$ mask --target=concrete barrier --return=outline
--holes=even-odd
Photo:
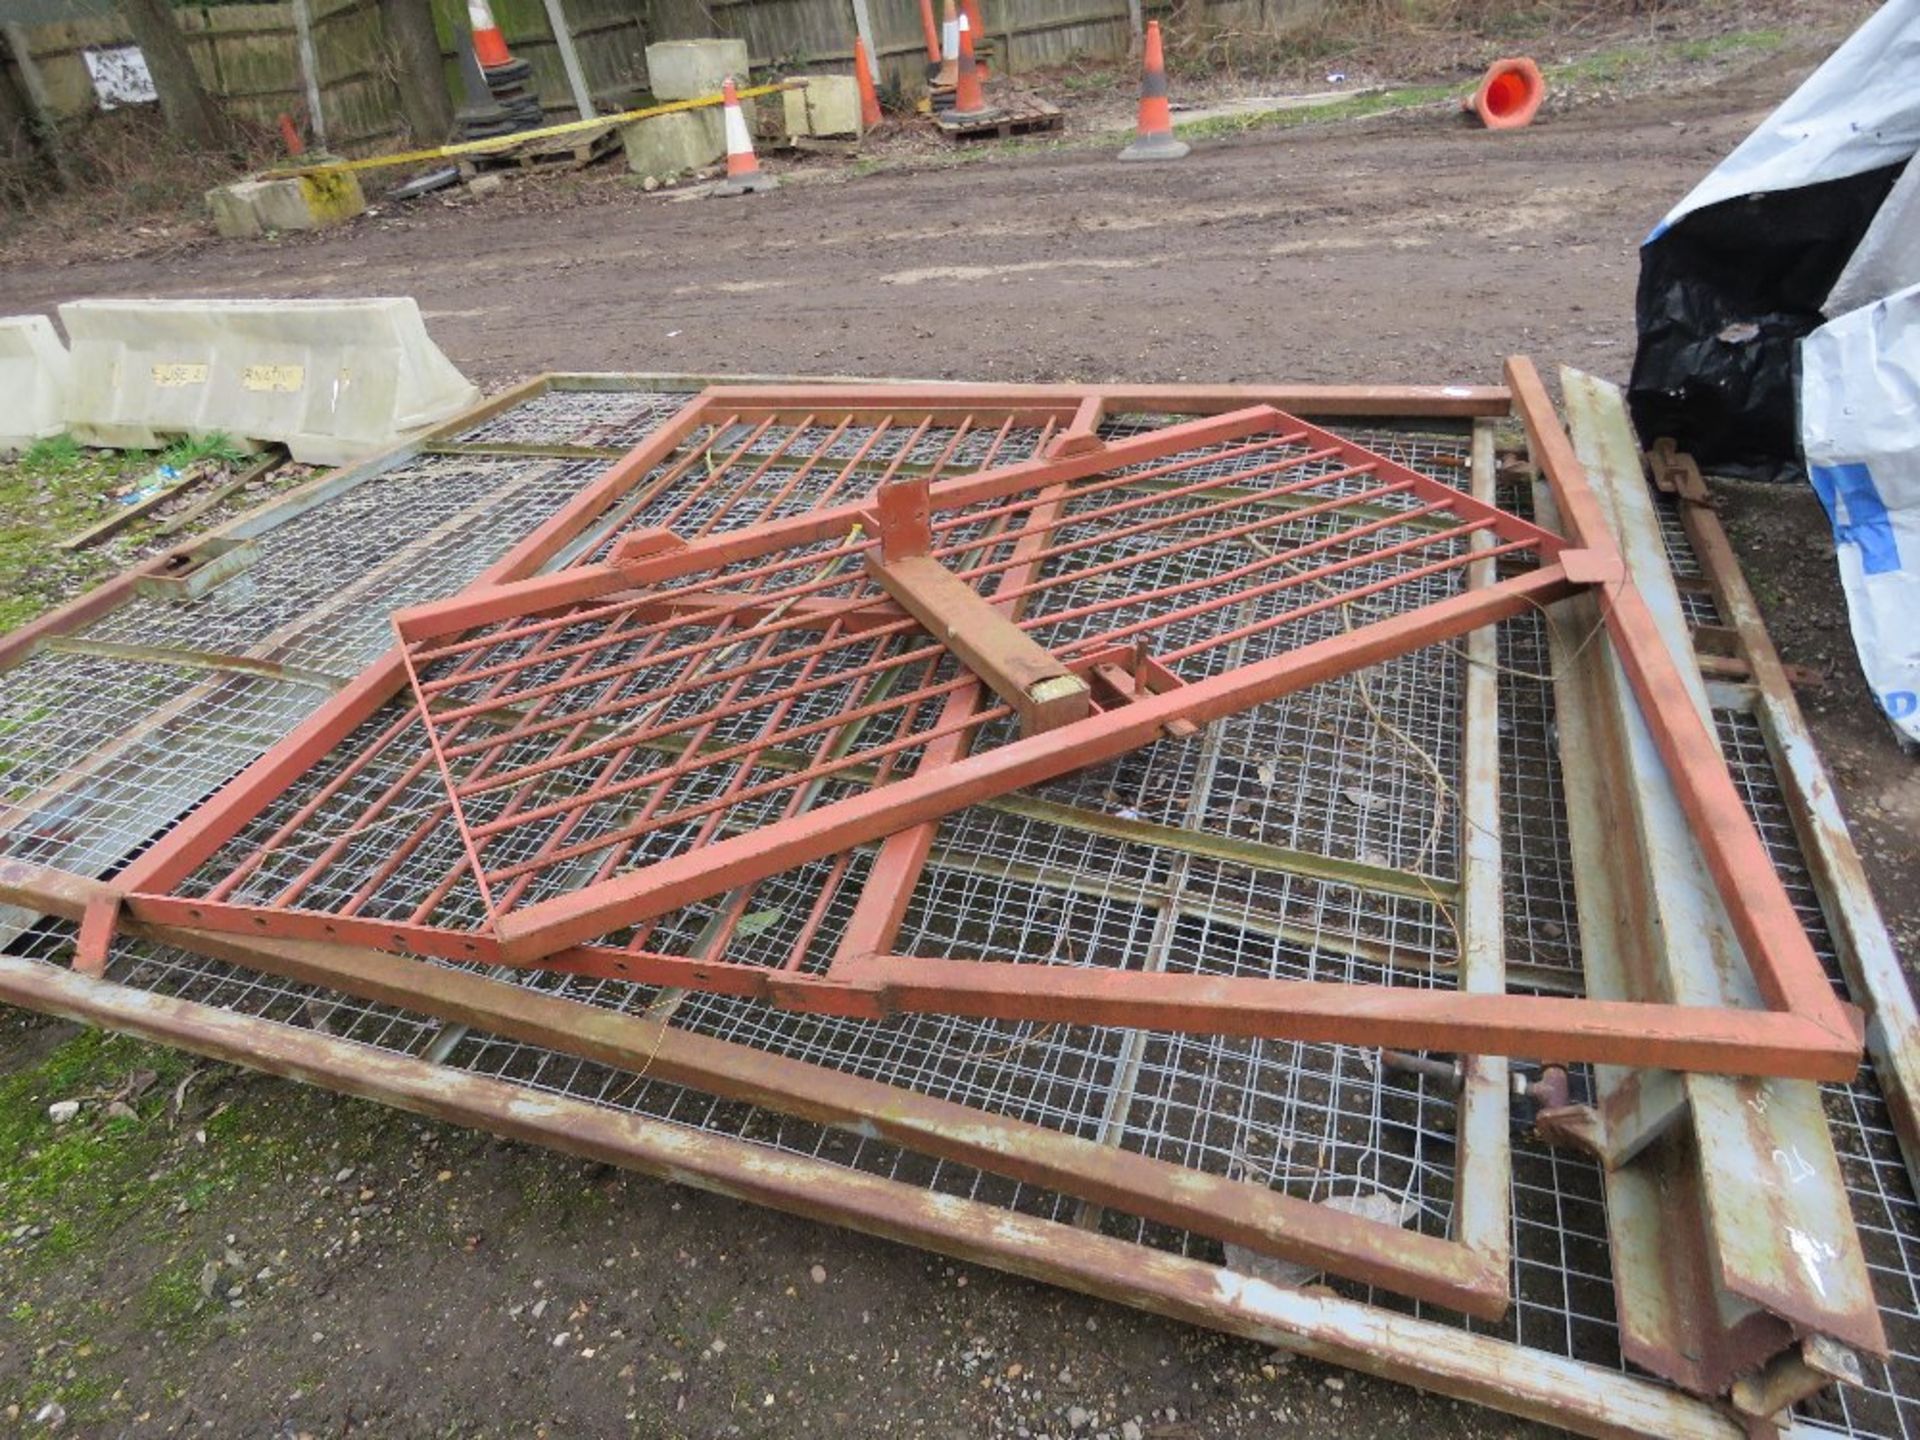
[[[59,307],[73,348],[68,428],[83,443],[129,448],[157,448],[165,435],[223,432],[255,443],[280,442],[301,462],[337,465],[373,452],[471,406],[480,396],[431,340],[412,298],[339,300],[82,300]]]
[[[721,119],[723,112],[718,107],[708,110],[669,113],[621,126],[621,137],[629,168],[635,174],[665,179],[714,164],[724,156],[725,150]]]
[[[0,422],[0,453],[25,450],[38,440],[60,434],[67,429],[66,410],[70,368],[68,354],[50,320],[40,315],[0,317]]]

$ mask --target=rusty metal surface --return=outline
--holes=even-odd
[[[1473,1376],[1463,1383],[1455,1373],[1460,1352],[1435,1340],[1433,1320],[1456,1326],[1459,1318],[1418,1306],[1429,1322],[1412,1331],[1376,1307],[1354,1306],[1355,1328],[1307,1326],[1308,1349],[1352,1362],[1357,1348],[1379,1347],[1375,1363],[1402,1377],[1553,1418],[1593,1433],[1691,1434],[1702,1423],[1725,1428],[1725,1420],[1700,1409],[1647,1407],[1649,1386],[1613,1381],[1620,1361],[1606,1261],[1597,1171],[1584,1163],[1527,1143],[1514,1158],[1515,1310],[1500,1325],[1475,1324]],[[321,1025],[394,1051],[445,1056],[451,1064],[511,1078],[518,1085],[657,1117],[719,1135],[753,1135],[758,1143],[822,1161],[815,1183],[823,1195],[837,1192],[832,1176],[849,1168],[884,1175],[903,1190],[942,1197],[940,1213],[950,1214],[956,1194],[996,1216],[1024,1215],[1072,1221],[1081,1208],[1022,1185],[1009,1188],[950,1164],[925,1163],[844,1132],[819,1131],[761,1112],[721,1106],[698,1094],[595,1069],[527,1045],[447,1030],[444,1026],[180,954],[122,941],[111,974],[136,986],[203,998],[231,1011],[274,1016],[283,1026]],[[1557,818],[1559,780],[1547,736],[1552,716],[1530,708],[1527,692],[1540,688],[1516,672],[1545,673],[1544,632],[1535,620],[1503,626],[1501,746],[1503,814],[1509,908],[1505,930],[1523,971],[1563,987],[1567,952],[1579,942],[1575,920],[1565,903],[1564,822]],[[1869,1237],[1869,1258],[1898,1351],[1891,1370],[1869,1365],[1866,1387],[1803,1406],[1803,1423],[1848,1434],[1897,1436],[1920,1433],[1909,1399],[1917,1391],[1912,1268],[1900,1248],[1920,1245],[1920,1224],[1880,1098],[1865,1075],[1852,1085],[1829,1087],[1828,1105],[1842,1148],[1850,1195]],[[1219,1085],[1232,1069],[1257,1056],[1257,1086],[1244,1094],[1284,1094],[1315,1074],[1316,1047],[1183,1042],[1152,1036],[1136,1058],[1142,1097],[1159,1096],[1138,1112],[1147,1126],[1124,1116],[1108,1123],[1115,1138],[1193,1158],[1216,1152],[1234,1166],[1257,1160],[1257,1129],[1199,1144],[1200,1129],[1188,1140],[1168,1124],[1176,1115],[1208,1113],[1217,1126],[1243,1101]],[[1314,843],[1333,842],[1317,865],[1345,855],[1360,863],[1420,856],[1446,896],[1458,895],[1451,837],[1434,853],[1420,840],[1426,824],[1411,826],[1411,841],[1380,823],[1406,803],[1376,772],[1360,781],[1396,798],[1363,807],[1340,799],[1337,781],[1327,818],[1345,817]],[[1014,1076],[1055,1075],[1054,1090],[1022,1102],[1051,1112],[1076,1073],[1099,1086],[1114,1072],[1084,1070],[1095,1049],[1069,1037],[988,1028],[977,1043],[983,1086],[1007,1085]],[[1244,1280],[1218,1268],[1218,1253],[1203,1241],[1111,1213],[1097,1223],[1127,1247],[1090,1273],[1046,1271],[1045,1277],[1157,1306],[1132,1279],[1159,1264],[1120,1258],[1146,1243],[1187,1260],[1237,1294]],[[839,1023],[803,1037],[785,1022],[773,1027],[764,1008],[712,998],[676,1011],[676,1023],[802,1054],[862,1044],[866,1028]],[[1343,687],[1323,687],[1279,708],[1292,718],[1277,733],[1316,736],[1345,707],[1328,704]],[[1423,710],[1404,708],[1414,691],[1397,682],[1373,687],[1374,698],[1396,722],[1434,745]],[[1081,801],[1106,789],[1157,815],[1154,786],[1133,790],[1147,771],[1095,781]],[[1076,831],[1053,829],[1034,851],[1085,868],[1094,852],[1062,845]],[[1367,776],[1367,747],[1342,740],[1338,774]],[[1001,813],[997,820],[969,819],[966,831],[979,843],[998,826],[1034,827],[1031,819]],[[1332,770],[1337,757],[1317,739],[1307,746],[1301,776]],[[34,953],[57,957],[64,943],[58,931],[43,929],[22,941]],[[924,1031],[903,1046],[899,1038],[876,1047],[871,1054],[897,1056],[929,1049]],[[1116,798],[1098,818],[1102,827],[1132,828]],[[1754,754],[1765,755],[1756,729],[1743,751],[1740,774],[1753,775]],[[1326,1154],[1344,1169],[1353,1140],[1344,1130]],[[1407,675],[1429,689],[1447,672],[1428,665]],[[1447,1225],[1446,1191],[1428,1190],[1441,1230]],[[562,984],[560,990],[613,1001],[610,989]],[[1541,1367],[1541,1357],[1585,1356],[1570,1370]],[[934,1053],[957,1042],[951,1025],[934,1030]],[[1242,1326],[1246,1317],[1189,1314],[1202,1323]],[[1103,1133],[1100,1105],[1086,1109],[1088,1134]],[[615,390],[575,392],[600,406]],[[1374,1079],[1375,1104],[1397,1088]],[[1372,728],[1358,702],[1347,696],[1363,731]],[[1386,1292],[1373,1292],[1375,1305],[1403,1305]],[[1810,928],[1820,929],[1821,915],[1802,904]],[[1021,1269],[1019,1261],[989,1254],[979,1258]],[[1313,943],[1334,943],[1334,931],[1322,928]],[[1184,1095],[1210,1096],[1202,1113]],[[1298,824],[1284,839],[1298,845],[1305,837]],[[1430,1101],[1423,1099],[1418,1113],[1423,1133]],[[1190,894],[1184,905],[1220,903]],[[565,424],[564,408],[552,406],[555,425]],[[1780,833],[1767,831],[1777,857]],[[1414,1172],[1434,1173],[1430,1157]],[[1316,815],[1315,803],[1303,803],[1302,815]],[[642,991],[625,1004],[646,1005]],[[876,1040],[899,1026],[875,1029]],[[1397,918],[1390,933],[1407,933]],[[1372,444],[1402,443],[1389,435]],[[941,1243],[922,1234],[915,1243]]]
[[[1427,1242],[1430,1230],[1434,1241],[1443,1241],[1449,1213],[1444,1192],[1435,1192],[1432,1199],[1421,1207],[1420,1233],[1405,1234],[1397,1220],[1384,1227],[1355,1222],[1338,1211],[1317,1207],[1297,1214],[1305,1222],[1266,1226],[1262,1237],[1259,1226],[1243,1230],[1242,1237],[1263,1248],[1278,1249],[1324,1261],[1331,1258],[1335,1268],[1367,1275],[1376,1255],[1390,1255],[1404,1285],[1419,1293],[1448,1300],[1463,1308],[1490,1313],[1499,1310],[1506,1294],[1504,1232],[1475,1236],[1470,1244],[1454,1245]],[[1431,1173],[1436,1179],[1455,1168],[1442,1158],[1452,1142],[1422,1114],[1419,1123],[1409,1128],[1393,1116],[1405,1103],[1394,1099],[1383,1110],[1377,1097],[1368,1098],[1369,1085],[1336,1079],[1337,1089],[1324,1101],[1303,1104],[1305,1095],[1290,1097],[1284,1107],[1261,1101],[1261,1108],[1280,1116],[1297,1111],[1304,1125],[1346,1127],[1340,1150],[1371,1166],[1369,1147],[1354,1147],[1352,1137],[1355,1124],[1378,1126],[1385,1120],[1389,1133],[1406,1133],[1433,1155],[1408,1172],[1413,1177]],[[1174,1057],[1147,1056],[1141,1066],[1154,1085],[1184,1083],[1185,1073],[1203,1064],[1215,1064],[1213,1055],[1199,1047],[1185,1047]],[[1233,1175],[1236,1162],[1227,1151],[1211,1142],[1195,1146],[1180,1164],[1200,1167],[1201,1176],[1223,1169]],[[1310,1182],[1320,1199],[1340,1192],[1320,1188],[1327,1183],[1337,1181],[1351,1162],[1343,1160]],[[952,1139],[960,1130],[950,1125],[945,1133],[927,1138],[928,1147],[955,1153],[968,1153]],[[1404,888],[1411,883],[1385,867],[1360,867],[1363,881],[1397,878]],[[1141,1142],[1132,1135],[1133,1125],[1121,1125],[1113,1132],[1123,1151],[1138,1151]],[[1310,851],[1290,850],[1286,855],[1312,869],[1316,858]],[[339,514],[322,508],[313,511],[314,523],[340,522]],[[1338,860],[1323,862],[1330,877],[1349,878]],[[1164,828],[1140,839],[1144,842],[1177,838],[1182,832],[1167,832]],[[1179,1197],[1184,1182],[1159,1181],[1164,1193]],[[1260,866],[1266,856],[1235,851],[1234,858]],[[1233,1211],[1235,1202],[1219,1205],[1213,1229]],[[1256,1074],[1262,1079],[1279,1076],[1279,1066],[1263,1066]],[[1026,1144],[1044,1146],[1046,1131],[1036,1131],[1027,1137]],[[985,1037],[991,1036],[998,1026],[967,1027]],[[1087,1174],[1080,1175],[1079,1187],[1083,1193],[1108,1193],[1089,1189]],[[378,593],[366,595],[361,602],[369,608],[379,605]],[[1314,1237],[1320,1229],[1332,1236],[1330,1248]],[[1169,1123],[1177,1124],[1184,1108],[1168,1110]],[[1488,1147],[1484,1163],[1496,1164],[1500,1154]],[[1287,1122],[1282,1134],[1306,1133],[1292,1122]],[[1337,1071],[1342,1064],[1338,1050],[1327,1057]],[[474,465],[484,457],[462,457],[461,464]],[[641,524],[644,517],[623,516],[624,523]],[[1291,1176],[1282,1183],[1297,1187],[1303,1182]],[[1260,1205],[1259,1191],[1245,1198]],[[580,537],[589,546],[595,543],[590,533]],[[1318,926],[1302,930],[1302,934],[1317,933]],[[698,1021],[698,1015],[690,1011],[690,1021]],[[1444,953],[1435,955],[1435,960],[1446,960]],[[1321,1063],[1316,1055],[1313,1061],[1315,1069]],[[1403,447],[1392,441],[1395,452]],[[793,1044],[792,1039],[774,1043]],[[899,454],[890,447],[886,454]],[[1284,1203],[1286,1195],[1275,1196]],[[1253,1109],[1250,1119],[1260,1114]]]
[[[151,922],[318,938],[750,995],[821,1013],[955,1012],[993,1019],[1137,1026],[1512,1054],[1549,1045],[1568,1058],[1822,1079],[1850,1072],[1858,1043],[1825,983],[1809,992],[1810,954],[1776,885],[1743,862],[1757,845],[1694,713],[1676,700],[1672,671],[1570,456],[1548,469],[1563,502],[1579,506],[1582,549],[1315,427],[1261,406],[1103,441],[1101,391],[1070,405],[1055,390],[723,388],[706,391],[598,482],[640,527],[568,570],[488,585],[401,616],[403,663],[447,797],[416,822],[400,804],[421,757],[332,839],[306,822],[373,763],[363,749],[309,803],[195,892],[176,893],[214,849],[324,763],[399,683],[390,658],[127,872],[130,910]],[[1655,738],[1704,829],[1706,858],[1772,1013],[1713,1007],[1381,990],[1356,1003],[1309,980],[1246,977],[1207,959],[1210,936],[1187,940],[1197,959],[1179,971],[1054,964],[1025,974],[989,960],[890,952],[905,911],[861,912],[823,978],[806,967],[830,900],[818,877],[794,885],[821,893],[775,973],[734,944],[755,887],[812,865],[843,878],[858,846],[911,826],[918,837],[883,848],[872,881],[887,896],[910,893],[938,818],[974,801],[1121,755],[1184,723],[1210,721],[1547,601],[1577,579],[1595,585]],[[935,484],[939,555],[965,575],[1014,575],[1044,558],[1032,581],[993,594],[1027,603],[1018,626],[1098,680],[1101,659],[1127,659],[1103,712],[994,745],[995,723],[1026,707],[986,705],[971,671],[844,570],[890,534],[856,469],[867,458],[882,465],[878,487]],[[409,820],[385,866],[340,903],[311,903],[353,833]],[[1492,557],[1533,556],[1541,568],[1433,599],[1419,587],[1459,570],[1480,530],[1496,536]],[[690,956],[659,948],[671,915],[727,896]],[[1015,432],[1041,457],[1010,465],[995,463]],[[442,816],[451,818],[458,849],[434,849]],[[1353,611],[1404,593],[1399,613]],[[577,507],[557,523],[576,535],[589,517]],[[1300,633],[1336,615],[1339,633]],[[234,897],[264,875],[268,893]],[[1122,594],[1090,595],[1089,576]]]
[[[361,1045],[0,955],[0,999],[207,1056],[946,1254],[1292,1350],[1596,1436],[1656,1436],[1666,1440],[1737,1440],[1747,1432],[1720,1410],[1651,1384],[1573,1360],[1538,1354],[1519,1360],[1507,1344],[1331,1295],[1301,1291],[1068,1225],[1016,1213],[688,1127],[664,1125],[583,1101],[543,1094]]]
[[[1637,1136],[1634,1153],[1608,1168],[1610,1222],[1626,1352],[1646,1369],[1717,1394],[1804,1334],[1824,1334],[1878,1352],[1886,1339],[1815,1086],[1690,1074],[1682,1080],[1687,1106],[1654,1106],[1655,1117],[1673,1122],[1665,1136]],[[1689,1004],[1760,1003],[1727,919],[1607,637],[1578,649],[1563,645],[1565,744],[1582,757],[1573,804],[1577,859],[1606,878],[1582,897],[1583,928],[1594,937],[1611,924],[1614,934],[1587,951],[1590,993],[1671,998]],[[1677,659],[1692,652],[1651,501],[1617,390],[1568,370],[1561,375],[1577,449],[1664,639]],[[1618,1125],[1638,1104],[1641,1077],[1608,1067],[1596,1077],[1600,1116]],[[1566,633],[1586,637],[1598,621],[1590,601],[1568,605]],[[1691,700],[1704,723],[1712,718],[1698,672],[1689,672]]]

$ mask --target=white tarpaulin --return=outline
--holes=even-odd
[[[1734,197],[1793,189],[1902,163],[1920,149],[1920,0],[1888,0],[1825,63],[1665,217],[1649,239],[1656,238],[1688,213]]]
[[[1810,478],[1831,519],[1854,639],[1868,681],[1885,712],[1908,739],[1920,744],[1920,284],[1829,321],[1800,342],[1800,433]]]

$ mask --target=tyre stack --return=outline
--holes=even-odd
[[[530,62],[516,58],[508,64],[484,69],[483,75],[494,106],[509,119],[508,132],[538,128],[544,121],[543,111],[532,84]]]
[[[462,76],[466,102],[455,115],[463,139],[470,141],[488,139],[540,127],[545,116],[531,83],[531,65],[524,59],[512,58],[502,64],[483,68],[469,43],[462,46]]]

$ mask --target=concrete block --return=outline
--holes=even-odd
[[[862,132],[858,81],[850,75],[798,75],[790,79],[805,82],[807,89],[783,91],[781,97],[784,113],[785,135],[797,137],[859,136]]]
[[[0,406],[0,453],[25,450],[38,440],[57,435],[67,430],[66,409],[70,378],[69,355],[48,317],[40,315],[0,317],[0,395],[6,398]]]
[[[156,448],[164,435],[225,433],[257,443],[283,442],[297,461],[339,465],[383,449],[478,402],[479,394],[429,338],[415,301],[409,298],[341,300],[82,300],[59,307],[72,347],[67,427],[81,443],[138,448]]]
[[[209,190],[205,196],[218,234],[225,238],[236,239],[254,238],[264,232],[253,197],[263,182],[246,180]]]
[[[345,170],[293,176],[255,178],[210,191],[206,196],[218,233],[229,238],[248,238],[270,231],[314,230],[339,223],[365,212],[366,202],[357,175]]]
[[[709,110],[677,112],[635,122],[622,127],[622,142],[631,172],[636,174],[663,178],[710,165],[724,157],[722,110],[715,108]]]
[[[722,80],[730,74],[744,88],[749,71],[749,54],[746,42],[738,39],[701,39],[658,42],[646,47],[648,87],[659,102],[694,99],[720,92]]]

